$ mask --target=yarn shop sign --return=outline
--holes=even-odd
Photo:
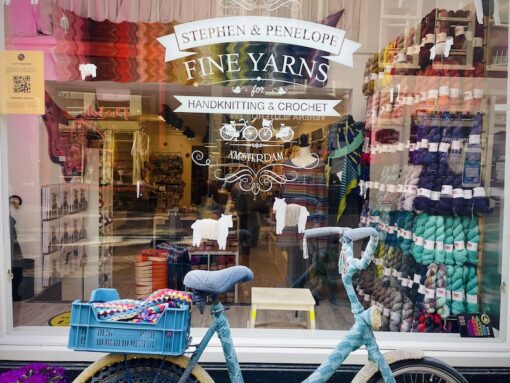
[[[328,79],[329,66],[331,62],[353,67],[353,53],[362,45],[345,38],[346,32],[328,25],[286,18],[258,16],[244,16],[209,19],[176,25],[173,33],[156,39],[165,47],[165,62],[181,60],[186,81],[194,81],[194,85],[202,84],[230,86],[233,96],[224,97],[173,95],[181,105],[174,112],[275,116],[341,116],[335,109],[341,100],[287,98],[288,86],[305,86],[324,87]],[[284,184],[297,179],[297,170],[301,168],[284,161],[283,149],[285,144],[295,139],[294,128],[283,123],[273,127],[274,119],[261,118],[261,126],[242,119],[223,123],[218,133],[223,143],[229,150],[226,157],[234,163],[224,163],[198,150],[191,153],[194,164],[210,168],[216,179],[228,183],[239,183],[241,189],[257,193],[271,190],[274,184]],[[215,50],[221,53],[205,54],[187,50],[209,45],[239,43],[239,45]],[[318,160],[306,168],[313,168],[319,164],[318,156],[313,155]],[[270,47],[257,43],[282,44]],[[287,170],[282,175],[282,168]]]

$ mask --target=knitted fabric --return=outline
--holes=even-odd
[[[469,313],[475,313],[479,312],[477,297],[478,293],[478,285],[477,270],[475,266],[465,266],[465,270],[466,294],[466,311]]]
[[[153,323],[157,322],[166,308],[181,307],[184,305],[191,305],[191,294],[186,292],[169,289],[163,289],[153,292],[146,300],[131,300],[127,299],[107,302],[99,302],[91,303],[99,319],[114,321],[119,321],[148,322]]]

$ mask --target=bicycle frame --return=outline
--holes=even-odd
[[[347,264],[342,266],[342,256],[339,260],[339,267],[343,268],[342,278],[348,297],[351,303],[351,310],[355,319],[355,323],[344,338],[327,358],[303,383],[325,383],[345,360],[349,354],[364,345],[368,352],[369,360],[376,363],[386,383],[395,383],[391,370],[380,351],[372,330],[372,322],[380,320],[380,312],[374,307],[365,310],[358,300],[352,284],[352,278],[355,273],[367,267],[371,261],[378,242],[378,237],[377,233],[371,235],[369,243],[361,259],[354,259],[352,240],[343,238],[344,228],[321,228],[310,230],[309,238],[335,234],[340,234],[340,240]],[[192,355],[188,366],[178,383],[182,383],[186,381],[206,348],[214,333],[218,334],[226,361],[227,370],[232,383],[240,383],[244,382],[232,339],[228,320],[224,312],[225,308],[219,301],[215,300],[211,307],[211,311],[214,316],[214,320],[200,343]]]

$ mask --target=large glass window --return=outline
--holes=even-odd
[[[233,327],[304,328],[314,326],[307,312],[266,310],[250,315],[252,297],[278,296],[283,305],[292,303],[291,293],[315,306],[315,327],[326,330],[346,330],[354,323],[338,271],[339,238],[303,241],[303,230],[327,226],[375,226],[382,236],[374,263],[356,279],[358,298],[365,306],[378,305],[383,313],[382,332],[458,332],[457,314],[487,314],[499,330],[506,125],[508,33],[507,1],[478,9],[473,1],[435,2],[384,0],[365,15],[356,1],[179,1],[153,1],[147,10],[137,1],[96,6],[96,2],[41,1],[35,6],[13,1],[6,9],[5,24],[9,51],[45,50],[45,115],[8,115],[8,157],[10,201],[13,326],[40,326],[65,324],[71,300],[88,299],[93,288],[116,288],[122,297],[142,299],[159,288],[184,289],[183,276],[190,270],[220,270],[236,265],[250,266],[256,278],[221,295],[221,300],[232,307],[229,318]],[[23,24],[15,22],[27,8],[34,7],[33,18]],[[204,327],[208,318],[193,314],[193,326]],[[18,77],[13,86],[29,88],[30,78]]]

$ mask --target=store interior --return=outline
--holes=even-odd
[[[239,328],[252,326],[252,288],[305,289],[315,304],[316,329],[345,330],[352,326],[352,316],[338,270],[339,239],[313,240],[307,243],[308,259],[303,258],[303,238],[300,225],[305,210],[305,228],[373,226],[380,231],[381,240],[373,265],[354,281],[359,300],[366,307],[377,306],[383,314],[382,331],[458,333],[457,315],[489,315],[495,331],[499,330],[506,115],[508,36],[507,7],[479,14],[471,1],[437,3],[382,1],[380,10],[371,10],[366,20],[378,19],[379,43],[372,38],[355,56],[353,69],[332,64],[324,88],[301,82],[283,85],[279,74],[271,79],[232,82],[234,86],[185,81],[169,69],[159,81],[106,81],[108,75],[123,68],[104,70],[111,62],[98,60],[98,78],[79,81],[74,57],[60,46],[57,56],[67,58],[57,65],[71,72],[72,81],[46,81],[46,114],[42,116],[9,116],[9,166],[10,191],[23,200],[12,199],[11,228],[22,254],[23,279],[14,281],[14,326],[52,325],[52,319],[64,318],[73,299],[87,300],[95,288],[116,288],[123,298],[142,299],[159,288],[184,289],[182,279],[189,270],[220,270],[236,265],[250,266],[256,278],[219,296],[228,307],[231,326]],[[308,100],[336,101],[336,116],[292,114],[268,115],[182,111],[177,96],[222,98],[257,91],[268,97]],[[311,328],[307,312],[270,310],[257,313],[257,327]],[[282,199],[303,209],[280,217]],[[192,326],[206,327],[211,316],[193,313]],[[82,21],[85,17],[69,11],[64,16]],[[214,239],[207,239],[208,225],[214,225]],[[161,62],[154,68],[165,71]]]

